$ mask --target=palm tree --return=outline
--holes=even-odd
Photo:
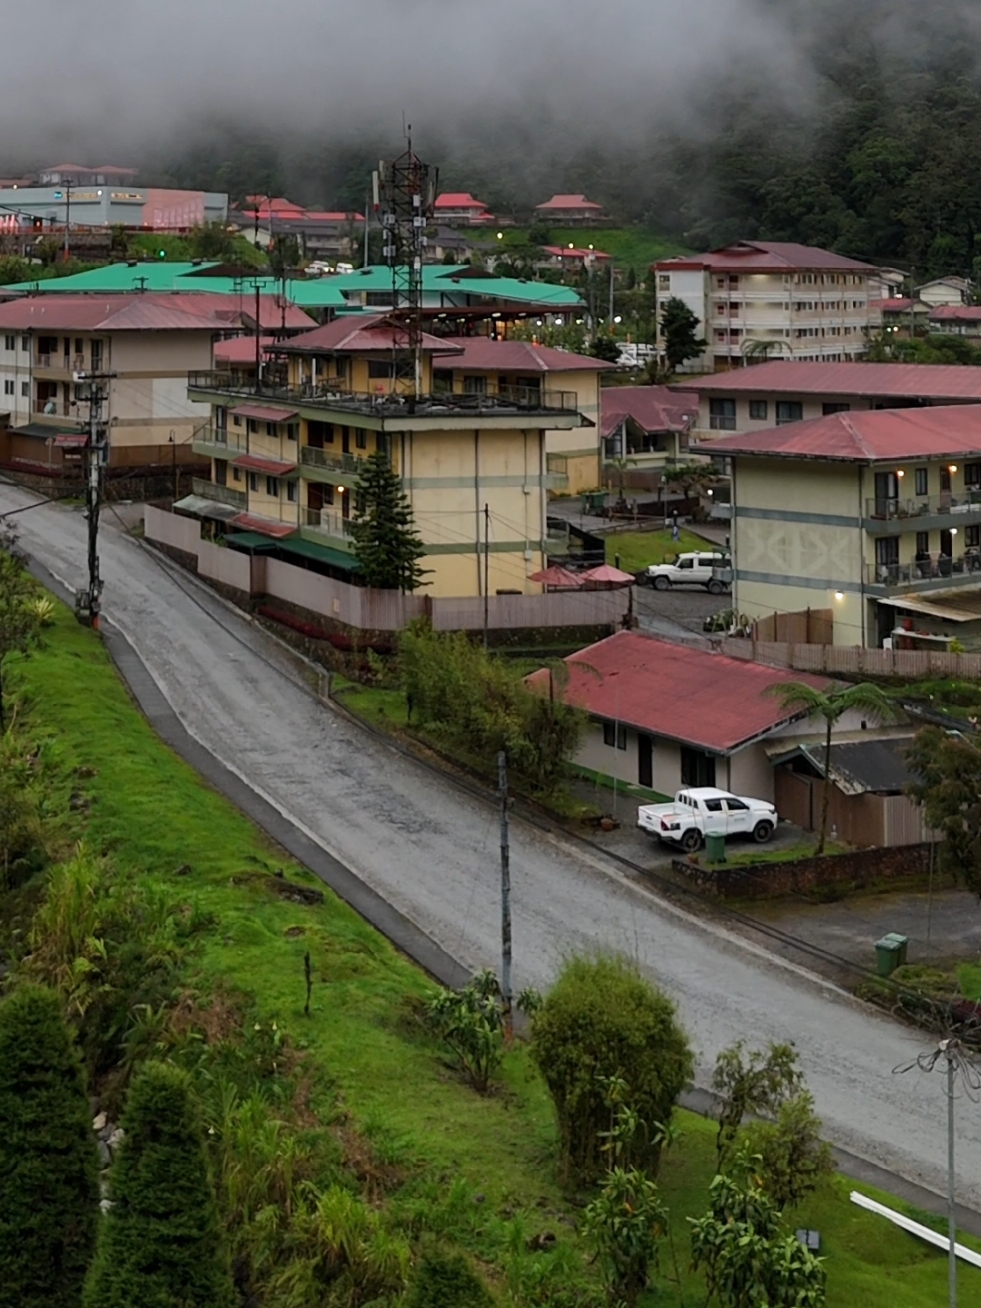
[[[893,718],[895,712],[893,704],[879,687],[870,683],[862,683],[849,686],[837,686],[825,691],[819,690],[808,684],[799,682],[776,683],[767,689],[779,698],[784,709],[803,713],[808,719],[819,718],[825,722],[824,783],[819,841],[814,854],[820,855],[825,851],[831,782],[831,752],[833,727],[846,712],[853,709],[880,719]]]

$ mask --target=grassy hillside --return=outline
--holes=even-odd
[[[567,245],[571,243],[579,249],[593,244],[596,249],[610,255],[620,269],[633,267],[638,276],[644,275],[655,260],[689,252],[687,247],[636,226],[618,228],[549,228],[552,244]],[[503,239],[494,243],[505,248],[526,244],[528,240],[528,228],[501,228]],[[490,232],[490,238],[496,237],[496,232]]]
[[[561,1190],[555,1177],[556,1135],[545,1088],[521,1045],[508,1053],[492,1093],[480,1097],[461,1082],[417,1019],[420,1001],[433,987],[423,974],[327,890],[320,905],[282,899],[275,871],[308,888],[318,884],[157,740],[117,678],[97,636],[79,627],[61,605],[43,649],[26,661],[9,661],[20,729],[54,744],[60,777],[49,798],[65,815],[64,843],[83,835],[91,851],[109,857],[118,875],[137,874],[148,890],[184,906],[204,927],[185,969],[184,984],[190,994],[244,996],[257,1030],[287,1041],[308,1094],[302,1106],[307,1132],[330,1131],[340,1144],[348,1177],[416,1248],[435,1236],[470,1252],[504,1304],[585,1308],[605,1302],[577,1232],[580,1210]],[[848,1183],[837,1178],[790,1218],[790,1225],[818,1228],[823,1235],[832,1308],[915,1308],[944,1299],[944,1257],[847,1202]],[[644,1297],[645,1306],[702,1303],[705,1289],[690,1271],[686,1216],[703,1212],[713,1163],[714,1125],[680,1112],[681,1141],[665,1155],[660,1181],[671,1218],[682,1285],[671,1284],[672,1261],[666,1248],[658,1289]],[[981,1272],[963,1270],[962,1304],[981,1303]],[[314,980],[310,1017],[304,1017],[304,953],[310,951]],[[527,1240],[546,1230],[558,1237],[551,1252],[530,1253]]]

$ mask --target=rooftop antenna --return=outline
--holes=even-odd
[[[424,229],[433,213],[438,182],[438,170],[420,160],[412,149],[411,126],[402,122],[408,148],[392,163],[380,162],[377,174],[373,178],[373,194],[380,206],[384,241],[383,254],[392,271],[393,367],[395,382],[402,375],[411,375],[410,410],[414,399],[422,393],[422,255],[427,243]]]

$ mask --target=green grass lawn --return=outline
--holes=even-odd
[[[462,1084],[409,1014],[411,1003],[432,989],[427,977],[328,891],[323,905],[301,906],[272,897],[254,874],[282,868],[290,878],[315,882],[157,739],[120,684],[96,634],[79,627],[61,605],[44,647],[27,661],[10,660],[9,679],[26,730],[56,740],[64,771],[63,786],[88,796],[90,812],[71,814],[90,847],[169,894],[214,916],[193,960],[194,980],[205,989],[224,987],[252,996],[261,1021],[276,1021],[329,1081],[363,1134],[385,1160],[403,1169],[403,1181],[384,1200],[408,1221],[424,1207],[429,1221],[478,1256],[503,1298],[508,1276],[518,1303],[533,1303],[532,1285],[548,1268],[568,1267],[583,1286],[596,1283],[574,1229],[577,1214],[554,1177],[556,1133],[545,1089],[523,1046],[508,1054],[495,1092],[481,1098]],[[918,1308],[943,1301],[946,1273],[942,1255],[847,1202],[848,1183],[837,1178],[790,1217],[791,1226],[817,1227],[825,1240],[831,1308]],[[660,1180],[672,1215],[684,1293],[669,1285],[645,1296],[645,1306],[702,1304],[700,1280],[688,1271],[687,1215],[703,1211],[712,1170],[714,1126],[681,1112],[682,1142],[666,1154]],[[556,1232],[559,1247],[551,1254],[526,1254],[525,1239],[543,1229]],[[981,1304],[981,1272],[964,1268],[961,1305]],[[309,949],[316,973],[311,1016],[304,1018],[303,955]],[[380,694],[373,703],[379,720],[391,711]]]
[[[688,252],[687,247],[639,227],[620,228],[550,228],[551,244],[568,246],[571,242],[576,248],[584,248],[591,244],[597,249],[611,256],[618,268],[633,267],[639,278],[646,275],[650,265],[656,260]],[[528,228],[501,228],[503,239],[495,242],[495,246],[504,247],[527,244]]]
[[[671,529],[645,532],[641,531],[616,533],[606,536],[606,559],[608,563],[614,564],[616,555],[620,556],[620,568],[633,574],[652,564],[668,561],[681,552],[713,550],[719,548],[716,544],[685,528],[679,527],[680,536],[678,541],[672,540]]]

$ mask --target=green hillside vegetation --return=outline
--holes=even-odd
[[[200,1105],[221,1218],[240,1293],[264,1308],[394,1304],[404,1284],[417,1308],[441,1303],[439,1286],[454,1285],[467,1303],[485,1305],[479,1282],[499,1305],[600,1308],[607,1297],[580,1230],[581,1207],[559,1184],[559,1140],[548,1094],[523,1042],[506,1051],[487,1094],[478,1094],[461,1079],[422,1018],[434,983],[288,857],[160,743],[119,682],[97,635],[79,627],[60,604],[41,650],[8,660],[6,676],[16,720],[14,742],[44,783],[38,790],[50,869],[8,886],[0,901],[0,956],[13,965],[14,985],[26,973],[56,983],[78,1036],[91,1088],[116,1121],[136,1072],[149,1060],[171,1062],[188,1076]],[[787,1217],[788,1225],[819,1228],[827,1257],[829,1305],[839,1308],[916,1308],[942,1299],[947,1274],[943,1255],[847,1203],[848,1182],[835,1177]],[[671,1220],[673,1252],[664,1244],[655,1289],[640,1297],[642,1306],[702,1303],[705,1287],[690,1267],[687,1217],[704,1213],[715,1164],[715,1124],[677,1111],[680,1138],[663,1149],[657,1185]],[[970,1268],[962,1270],[964,1304],[980,1291]],[[305,955],[310,957],[311,990],[306,1014]]]
[[[690,248],[669,237],[649,231],[639,226],[571,228],[548,227],[549,244],[586,248],[591,244],[599,251],[610,255],[619,271],[633,268],[638,280],[646,278],[651,264],[657,260],[689,252]],[[495,230],[488,229],[488,240],[507,251],[517,250],[530,243],[530,229],[523,227],[502,227]],[[496,230],[502,231],[503,239],[496,240]]]

